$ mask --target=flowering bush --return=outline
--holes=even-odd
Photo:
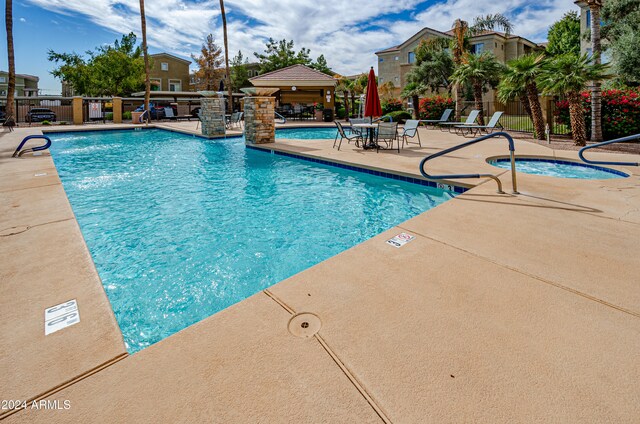
[[[424,98],[420,100],[419,105],[419,111],[420,119],[439,119],[442,115],[445,109],[455,107],[455,103],[452,98],[436,95],[436,96]]]
[[[640,133],[640,92],[631,90],[604,90],[602,93],[602,123],[603,137],[606,139],[612,139],[629,135]],[[555,113],[558,123],[570,125],[569,108],[568,101],[564,100],[556,102],[556,108]],[[591,124],[591,101],[590,92],[582,92],[581,97],[588,137],[590,136]]]
[[[387,114],[391,112],[403,110],[403,106],[401,101],[396,99],[392,99],[382,103],[382,110],[383,114]]]

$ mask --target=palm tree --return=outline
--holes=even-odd
[[[569,103],[569,109],[572,135],[577,146],[586,146],[586,133],[583,107],[580,93],[587,85],[589,81],[600,80],[609,77],[606,73],[608,66],[593,62],[587,55],[564,54],[557,56],[543,64],[538,80],[538,85],[543,89],[543,94],[565,96]]]
[[[233,113],[233,105],[232,88],[230,75],[229,56],[227,29],[227,25],[226,16],[224,5],[224,1],[220,0],[220,5],[222,22],[223,26],[223,36],[225,55],[226,81],[228,89],[228,98],[229,96],[228,109],[229,113]]]
[[[507,37],[512,32],[513,27],[508,18],[501,14],[489,15],[479,16],[474,19],[474,23],[471,27],[466,21],[459,19],[455,21],[452,27],[453,36],[452,45],[453,59],[456,66],[460,65],[465,61],[469,46],[468,37],[487,31],[498,29],[502,29]],[[455,117],[459,121],[463,107],[462,101],[463,95],[463,88],[459,83],[456,87],[456,109]]]
[[[8,65],[8,82],[7,93],[6,108],[5,108],[7,119],[11,118],[15,121],[14,101],[15,83],[15,59],[14,54],[13,33],[12,26],[13,28],[12,11],[12,0],[6,0],[5,20],[6,24],[7,43]]]
[[[336,92],[341,92],[343,96],[345,109],[345,118],[348,119],[350,118],[349,95],[351,89],[352,81],[344,77],[340,77],[338,80],[338,83],[336,87]]]
[[[500,86],[504,86],[511,89],[514,87],[523,87],[527,99],[527,103],[531,112],[531,116],[536,134],[536,137],[540,140],[544,140],[545,136],[545,125],[542,110],[539,99],[539,93],[536,82],[544,57],[541,55],[529,54],[509,61],[502,80],[500,83],[498,92],[499,96],[509,91],[506,88],[500,91]]]
[[[141,31],[142,33],[142,45],[144,61],[145,71],[145,86],[144,109],[146,112],[146,120],[148,124],[150,116],[149,110],[150,96],[150,76],[149,61],[147,44],[146,25],[146,19],[144,5],[144,0],[140,0]]]
[[[591,31],[590,35],[592,48],[593,61],[596,65],[601,63],[601,46],[600,23],[600,14],[603,4],[603,0],[585,0],[590,10],[591,18],[590,25]],[[591,90],[591,141],[595,142],[599,142],[603,140],[601,119],[602,119],[601,92],[601,81],[592,81]]]
[[[412,100],[414,114],[414,119],[419,119],[419,96],[424,94],[428,88],[419,83],[411,81],[407,84],[406,84],[401,94],[401,98],[411,98]]]
[[[482,98],[484,88],[488,85],[496,85],[504,69],[503,65],[499,63],[493,54],[488,51],[478,55],[475,54],[467,55],[466,61],[457,67],[452,77],[453,82],[459,85],[470,84],[473,90],[475,104],[475,108],[480,111],[478,118],[481,126],[484,122],[484,114]]]
[[[503,79],[500,83],[497,90],[497,96],[500,102],[506,103],[519,99],[524,108],[525,112],[529,118],[533,123],[533,119],[530,105],[526,90],[524,86],[520,84],[516,84],[509,81]]]

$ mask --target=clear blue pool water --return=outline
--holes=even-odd
[[[557,177],[564,178],[589,179],[604,179],[623,178],[629,176],[618,171],[606,168],[593,166],[571,162],[541,159],[516,159],[516,171],[531,174]],[[509,159],[499,159],[489,163],[495,166],[502,168],[511,169]]]
[[[335,139],[337,132],[337,128],[296,128],[294,129],[284,129],[276,131],[276,139],[331,139],[331,140]]]
[[[52,154],[64,186],[115,313],[129,351],[136,352],[279,281],[322,261],[453,197],[451,192],[248,149],[242,139],[208,140],[158,130],[53,134]]]

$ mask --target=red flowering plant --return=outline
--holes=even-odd
[[[436,96],[424,98],[420,100],[419,107],[419,113],[420,119],[439,119],[442,115],[445,109],[450,108],[454,108],[455,103],[452,98],[436,95]]]
[[[604,90],[602,93],[602,121],[603,137],[608,140],[635,134],[640,133],[640,92],[632,90]],[[568,101],[564,100],[556,102],[556,108],[555,113],[558,123],[569,125],[570,121],[569,116],[569,108]],[[590,91],[581,93],[582,104],[584,112],[587,135],[590,136],[591,124],[591,102]]]
[[[403,109],[403,105],[401,100],[395,99],[390,99],[382,102],[382,110],[383,114],[387,114],[391,112],[398,111],[402,111]]]

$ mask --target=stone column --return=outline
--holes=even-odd
[[[122,123],[122,98],[120,97],[113,97],[112,101],[113,121],[114,124],[118,124]]]
[[[205,97],[201,99],[201,109],[200,113],[201,117],[201,124],[202,134],[206,136],[225,136],[225,122],[224,118],[225,112],[225,102],[223,97]]]
[[[244,97],[245,139],[247,144],[262,144],[275,142],[275,124],[274,120],[275,108],[275,97]]]
[[[73,117],[73,125],[83,125],[83,98],[79,96],[74,96],[72,101]]]

